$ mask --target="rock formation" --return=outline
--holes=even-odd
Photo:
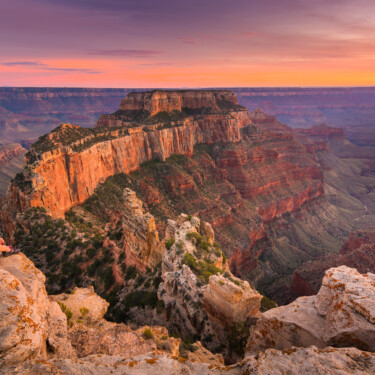
[[[196,342],[194,351],[185,358],[180,357],[178,349],[181,340],[168,337],[167,329],[160,327],[143,327],[134,331],[124,325],[107,322],[101,318],[107,303],[88,289],[75,289],[73,293],[49,297],[44,290],[44,276],[22,253],[5,258],[0,258],[0,292],[1,296],[0,311],[1,316],[0,335],[0,373],[6,375],[18,374],[41,375],[46,374],[67,375],[83,374],[104,375],[108,374],[151,375],[160,373],[171,374],[210,375],[219,374],[240,375],[247,373],[260,375],[269,374],[271,368],[273,373],[326,374],[369,374],[375,370],[375,357],[373,353],[361,351],[355,348],[330,348],[320,349],[314,346],[307,348],[292,347],[284,351],[269,349],[256,355],[249,355],[243,360],[232,366],[225,366],[220,357],[209,352]],[[363,285],[362,281],[355,280],[353,285],[357,291],[361,290]],[[355,308],[365,314],[361,307],[366,306],[361,303]],[[325,309],[324,303],[320,308]],[[52,300],[58,300],[60,304]]]
[[[234,274],[251,281],[254,286],[279,303],[286,303],[292,300],[290,292],[294,270],[306,262],[326,254],[336,254],[353,230],[352,223],[358,216],[358,201],[351,212],[334,203],[334,197],[327,203],[324,186],[330,179],[323,179],[326,169],[318,154],[328,154],[329,141],[312,140],[312,150],[308,149],[309,140],[302,144],[296,140],[296,133],[275,118],[258,109],[250,113],[237,104],[235,97],[230,91],[159,91],[132,94],[124,100],[120,110],[100,120],[96,129],[87,129],[65,124],[39,140],[28,155],[29,165],[13,182],[9,190],[6,204],[1,213],[4,230],[8,240],[20,246],[13,234],[24,213],[32,206],[42,206],[56,218],[63,217],[69,209],[82,205],[85,211],[87,199],[94,197],[103,212],[94,212],[99,222],[104,214],[106,221],[101,229],[106,235],[119,218],[116,207],[95,193],[102,186],[107,187],[121,178],[120,189],[105,191],[120,195],[125,188],[131,188],[144,202],[154,217],[158,235],[163,236],[167,216],[176,219],[180,212],[199,215],[217,231],[217,240],[227,252],[229,266]],[[135,266],[143,272],[148,266],[156,264],[161,255],[152,222],[146,219],[145,228],[149,225],[149,237],[143,239],[141,248],[135,251],[106,238],[105,245],[112,247],[115,260],[124,249],[127,255],[126,264]],[[135,220],[131,225],[124,225],[123,230],[134,245],[139,238],[132,240],[132,225],[138,225]],[[320,133],[328,134],[330,138],[341,138],[330,134],[338,131],[325,127],[317,127]],[[116,281],[121,281],[122,274],[120,268],[113,265]],[[149,248],[151,243],[157,258],[150,259]],[[127,179],[118,176],[122,173],[127,174]]]
[[[0,374],[4,367],[15,365],[28,360],[41,362],[54,358],[68,358],[74,360],[91,354],[120,356],[125,359],[157,350],[159,354],[178,355],[180,340],[168,337],[168,331],[163,327],[141,327],[135,332],[123,324],[119,324],[107,322],[103,318],[109,304],[94,293],[93,289],[74,289],[71,294],[48,296],[44,287],[45,277],[24,254],[17,254],[4,258],[0,258],[0,293],[1,297],[0,312],[1,317],[0,334],[1,341],[0,350]],[[145,330],[150,330],[150,337],[145,335]]]
[[[127,188],[124,191],[124,213],[121,215],[123,232],[126,239],[124,243],[124,247],[126,262],[126,266],[136,266],[136,268],[144,272],[147,267],[152,268],[156,266],[161,260],[164,250],[164,245],[159,239],[159,235],[155,223],[154,217],[149,213],[144,213],[143,207],[143,202],[137,198],[135,192]]]
[[[61,358],[75,358],[74,352],[68,339],[67,328],[67,320],[59,305],[48,297],[44,287],[45,277],[40,271],[36,269],[31,261],[22,254],[18,254],[5,258],[0,258],[1,311],[0,342],[0,362],[2,366],[16,364],[29,359],[45,359],[56,354]]]
[[[329,346],[353,346],[363,350],[375,351],[375,274],[369,273],[362,275],[355,270],[345,266],[327,270],[323,279],[322,286],[316,296],[304,297],[299,298],[287,306],[283,306],[267,311],[251,330],[247,348],[249,352],[253,353],[270,348],[284,350],[294,346],[307,347],[313,345],[322,348]]]
[[[186,215],[181,214],[176,221],[168,220],[167,235],[172,246],[164,254],[162,266],[162,276],[163,282],[159,285],[158,296],[165,304],[170,328],[182,333],[185,338],[193,337],[198,338],[210,349],[216,349],[221,346],[225,347],[226,355],[231,354],[228,339],[230,330],[237,324],[243,324],[259,315],[261,295],[252,289],[248,283],[233,276],[229,270],[222,252],[214,243],[214,234],[210,225],[193,216],[189,219]]]
[[[98,184],[116,173],[128,173],[138,168],[142,163],[154,159],[164,160],[174,154],[192,155],[195,143],[236,142],[241,138],[240,129],[251,122],[248,113],[244,108],[233,103],[235,96],[229,92],[224,95],[218,92],[214,95],[212,91],[202,91],[193,99],[185,101],[187,106],[192,101],[194,108],[199,106],[203,108],[219,96],[228,97],[233,102],[222,100],[234,106],[216,113],[192,115],[172,124],[147,125],[135,127],[127,123],[121,130],[84,129],[74,125],[64,124],[32,146],[28,162],[28,173],[25,169],[22,181],[13,182],[8,198],[9,206],[14,211],[24,211],[25,207],[43,206],[55,217],[63,217],[64,213],[72,207],[85,201],[94,191]],[[24,204],[18,204],[21,195]],[[135,111],[139,104],[134,104]]]

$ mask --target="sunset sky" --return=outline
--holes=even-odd
[[[375,0],[369,0],[132,0],[0,0],[0,86],[145,87],[294,86],[350,86],[375,85]]]

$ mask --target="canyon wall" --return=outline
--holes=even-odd
[[[327,149],[308,152],[305,144],[298,142],[292,129],[258,109],[251,113],[236,104],[232,94],[207,91],[207,97],[199,104],[198,100],[204,91],[198,95],[193,91],[191,95],[178,93],[158,94],[153,93],[131,95],[126,108],[111,115],[123,127],[100,126],[92,130],[65,124],[41,139],[33,146],[28,157],[28,167],[14,181],[8,193],[7,204],[2,211],[3,225],[9,236],[13,234],[17,215],[31,207],[42,206],[56,218],[62,218],[67,211],[93,197],[89,211],[84,214],[98,216],[99,221],[111,217],[111,211],[116,210],[117,194],[109,187],[117,186],[121,195],[126,187],[135,191],[155,218],[157,230],[162,236],[165,230],[165,217],[175,218],[182,212],[199,215],[216,229],[218,241],[230,258],[228,262],[234,274],[248,280],[261,291],[281,303],[290,301],[293,271],[307,261],[318,258],[325,253],[337,253],[351,231],[353,220],[359,216],[358,209],[343,212],[332,202],[327,202],[324,187],[324,169],[319,162],[320,153],[327,153]],[[186,102],[194,108],[173,122],[167,117],[166,123],[123,123],[123,111],[162,111],[157,113],[182,114],[177,108],[169,112],[163,110],[174,107],[175,99],[180,103],[184,94]],[[102,182],[104,191],[96,195],[96,189]],[[108,178],[125,172],[124,177]]]
[[[0,146],[0,197],[5,196],[7,189],[9,183],[14,176],[23,168],[24,164],[24,156],[27,150],[19,144],[8,144],[10,145]]]
[[[220,114],[203,115],[198,117],[189,117],[177,126],[158,129],[150,127],[129,129],[125,134],[106,140],[97,135],[75,140],[70,145],[66,143],[62,144],[61,140],[82,129],[74,125],[64,124],[56,131],[47,136],[44,144],[38,144],[39,149],[44,150],[37,152],[36,147],[32,148],[28,161],[28,172],[24,172],[23,179],[27,181],[30,190],[24,193],[25,188],[16,182],[12,185],[8,198],[8,206],[17,211],[23,211],[29,207],[43,206],[54,217],[63,217],[65,212],[75,205],[82,203],[92,194],[99,183],[104,182],[107,177],[120,173],[128,173],[136,169],[144,162],[155,159],[164,160],[174,154],[192,155],[194,145],[199,143],[238,142],[241,138],[240,129],[251,122],[248,112],[242,109],[238,111]],[[205,106],[212,98],[212,92],[206,92],[207,100],[201,102],[200,106]],[[73,145],[82,146],[79,152],[75,151]],[[201,94],[196,101],[197,104],[200,98],[205,96]]]

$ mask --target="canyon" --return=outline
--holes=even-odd
[[[116,373],[145,374],[163,371],[179,374],[268,373],[270,366],[283,374],[286,369],[306,374],[313,368],[320,373],[368,373],[374,369],[374,277],[375,173],[374,167],[375,149],[370,145],[357,145],[348,140],[344,129],[322,124],[307,128],[292,128],[258,108],[250,112],[238,102],[235,92],[227,90],[155,90],[128,94],[115,112],[100,115],[94,129],[64,123],[32,144],[28,151],[20,145],[3,146],[0,156],[1,167],[13,171],[7,178],[13,178],[1,203],[1,228],[7,241],[23,252],[0,259],[2,308],[0,334],[3,344],[0,348],[0,373],[58,373]],[[22,157],[27,163],[21,171]]]
[[[132,189],[154,217],[159,236],[163,239],[167,218],[176,219],[181,212],[200,216],[216,230],[218,241],[229,258],[229,266],[234,274],[247,280],[260,291],[280,303],[290,302],[296,294],[296,276],[292,273],[307,262],[338,253],[354,228],[353,221],[361,230],[371,227],[375,208],[368,193],[358,194],[349,184],[354,177],[363,182],[365,190],[374,183],[372,176],[358,176],[362,171],[350,171],[352,175],[337,181],[337,168],[342,165],[342,152],[357,152],[356,145],[349,143],[341,129],[321,125],[308,129],[292,129],[271,116],[258,109],[250,113],[237,102],[235,94],[227,90],[205,91],[157,91],[129,94],[121,103],[119,111],[99,117],[96,128],[89,129],[69,124],[62,125],[36,142],[27,155],[27,168],[15,178],[8,191],[7,202],[2,211],[3,228],[9,239],[19,244],[14,235],[20,216],[32,208],[43,207],[55,219],[65,218],[71,211],[83,221],[93,216],[100,220],[105,216],[107,225],[114,225],[114,213],[124,203],[113,205],[125,189]],[[144,272],[142,261],[133,263]],[[344,191],[336,187],[347,181]],[[350,208],[341,206],[351,201]]]

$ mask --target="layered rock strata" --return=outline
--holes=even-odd
[[[0,144],[0,196],[5,196],[7,189],[8,185],[11,180],[24,166],[24,156],[27,150],[19,144],[10,144],[2,147]]]
[[[171,124],[167,127],[153,126],[127,127],[120,131],[89,131],[73,125],[65,124],[32,146],[27,168],[19,179],[12,184],[8,196],[9,210],[22,212],[28,207],[44,206],[53,217],[63,217],[64,213],[72,207],[85,201],[94,191],[98,184],[108,177],[118,173],[128,173],[138,168],[142,163],[154,159],[164,160],[174,154],[192,155],[194,145],[198,143],[237,142],[241,139],[240,129],[251,122],[248,112],[242,107],[238,106],[229,110],[190,116],[177,123]],[[221,94],[203,90],[192,99],[186,99],[185,105],[205,107],[214,103]],[[222,95],[235,102],[235,95],[229,92]],[[154,110],[163,105],[161,100]],[[173,94],[168,92],[167,97]]]

